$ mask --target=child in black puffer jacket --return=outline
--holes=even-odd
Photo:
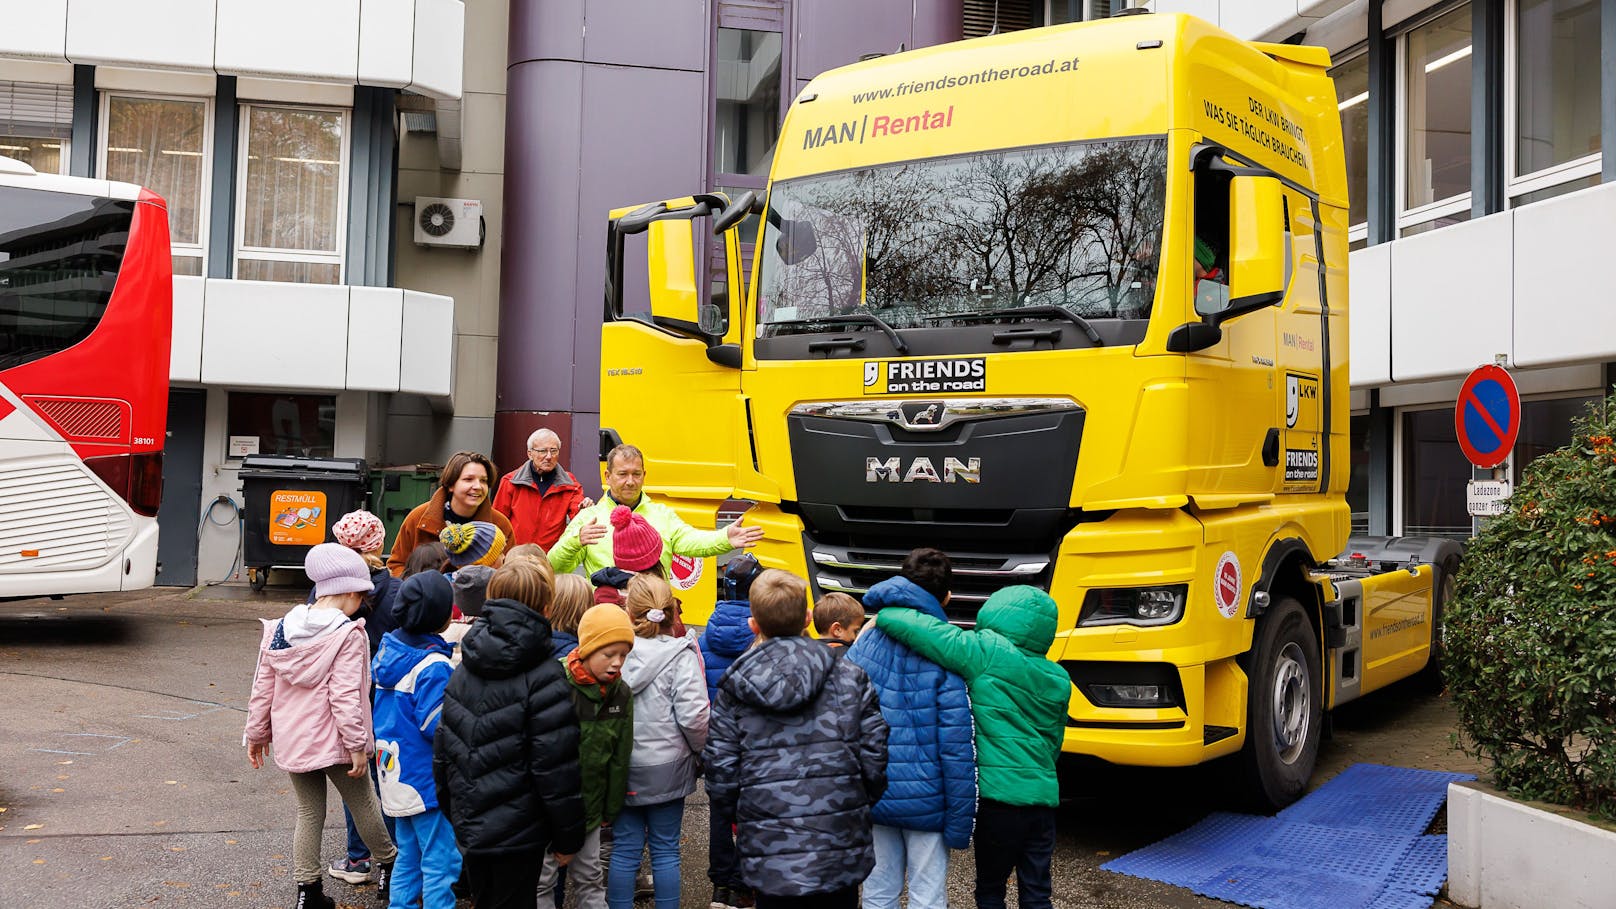
[[[448,683],[435,742],[434,773],[439,803],[452,822],[478,909],[533,905],[545,852],[567,859],[579,849],[585,836],[578,755],[579,727],[563,666],[551,656],[550,627],[542,615],[552,591],[550,578],[532,560],[517,560],[498,569],[489,583],[482,617],[462,639],[463,661]]]

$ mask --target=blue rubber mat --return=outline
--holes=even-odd
[[[1474,776],[1357,763],[1273,818],[1214,813],[1192,828],[1103,865],[1102,869],[1179,886],[1210,897],[1260,909],[1428,909],[1446,876],[1446,837],[1422,835],[1446,799],[1447,784]]]

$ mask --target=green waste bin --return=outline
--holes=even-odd
[[[377,468],[370,475],[371,509],[383,522],[386,532],[385,552],[389,552],[405,519],[411,510],[428,500],[439,483],[442,467],[431,463]]]

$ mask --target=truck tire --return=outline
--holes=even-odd
[[[1279,599],[1261,622],[1250,659],[1246,742],[1240,757],[1249,799],[1260,811],[1278,810],[1295,801],[1305,790],[1313,772],[1323,728],[1322,683],[1318,638],[1301,605],[1291,597]]]
[[[1430,627],[1430,656],[1428,662],[1416,678],[1420,681],[1421,686],[1436,694],[1445,689],[1442,675],[1443,642],[1442,625],[1446,605],[1456,591],[1456,576],[1460,563],[1459,556],[1449,555],[1436,566],[1436,574],[1433,585],[1433,600]]]

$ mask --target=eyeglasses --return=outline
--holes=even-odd
[[[533,448],[529,447],[528,452],[544,455],[557,455],[560,453],[560,449],[555,447],[545,448]]]

